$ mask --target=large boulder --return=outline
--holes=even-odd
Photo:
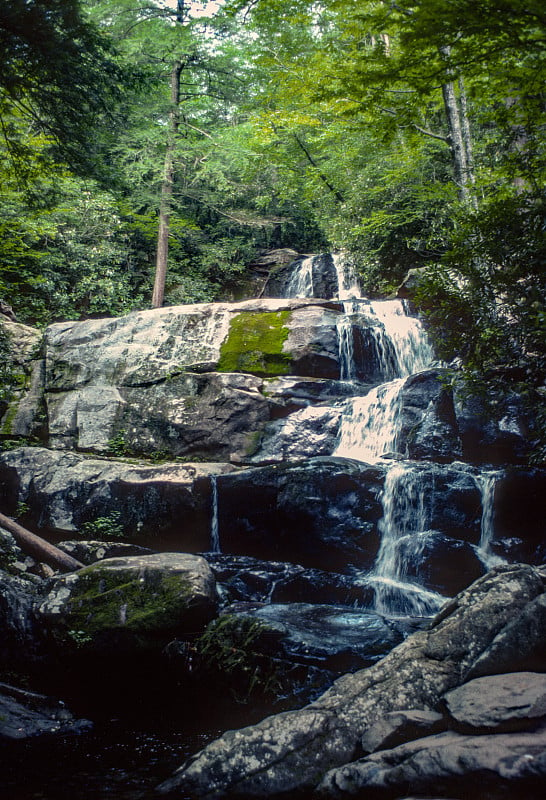
[[[129,453],[151,454],[160,451],[178,456],[192,453],[200,458],[225,459],[233,454],[240,459],[252,449],[253,439],[270,418],[270,404],[262,394],[263,377],[288,374],[339,378],[336,320],[339,315],[339,305],[302,300],[255,300],[232,304],[207,304],[172,307],[136,313],[120,318],[54,324],[47,329],[45,338],[46,352],[45,382],[50,442],[54,447],[107,452],[114,446]]]
[[[40,618],[47,627],[58,648],[72,650],[76,648],[88,654],[117,654],[157,652],[173,638],[195,633],[213,617],[216,609],[215,580],[204,558],[195,555],[166,553],[149,555],[107,559],[57,579],[39,608]]]
[[[537,730],[511,734],[472,736],[449,732],[434,735],[385,751],[374,754],[354,763],[330,772],[321,783],[315,796],[329,800],[353,797],[381,800],[404,797],[409,787],[421,797],[462,797],[474,800],[485,797],[495,800],[503,800],[508,797],[524,797],[528,800],[539,800],[543,797],[546,774],[546,724]]]
[[[244,797],[283,796],[313,789],[329,769],[341,766],[352,760],[365,729],[388,712],[407,709],[432,710],[446,692],[462,684],[474,664],[494,639],[506,626],[515,622],[527,605],[545,591],[540,573],[530,566],[498,567],[476,582],[443,608],[428,630],[418,632],[397,647],[378,664],[337,680],[331,688],[316,701],[303,709],[271,717],[254,726],[225,734],[194,757],[159,788],[164,793],[174,790],[196,797],[218,798],[231,796]]]
[[[380,495],[385,469],[343,459],[317,458],[306,461],[251,469],[217,477],[220,546],[223,552],[235,555],[247,555],[260,559],[295,562],[307,567],[344,572],[349,564],[357,565],[362,569],[369,569],[374,561],[379,544],[377,524],[382,515]]]
[[[444,698],[445,705],[453,722],[460,732],[510,732],[514,730],[524,730],[546,721],[546,675],[528,672],[518,672],[477,678],[447,693]]]
[[[196,551],[209,549],[212,510],[210,477],[232,469],[229,465],[200,463],[184,464],[146,465],[113,460],[107,461],[63,451],[26,447],[0,454],[0,490],[6,512],[14,511],[19,503],[25,503],[28,508],[26,518],[41,529],[67,533],[81,532],[86,524],[92,529],[105,531],[108,522],[119,529],[118,536],[165,543],[168,539],[176,544],[176,549]]]

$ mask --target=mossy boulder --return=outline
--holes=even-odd
[[[164,553],[145,556],[108,559],[58,579],[38,611],[47,626],[54,642],[58,647],[98,654],[113,652],[123,655],[128,653],[159,651],[173,638],[193,634],[203,628],[214,615],[216,608],[216,597],[214,577],[206,561],[197,555]]]

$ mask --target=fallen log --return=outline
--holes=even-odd
[[[17,543],[26,554],[63,572],[69,572],[81,569],[84,565],[80,562],[40,537],[26,529],[4,514],[0,513],[0,527],[3,528],[13,535]]]

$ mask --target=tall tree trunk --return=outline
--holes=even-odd
[[[461,127],[467,167],[467,181],[473,188],[475,184],[473,149],[471,133],[468,112],[467,97],[463,78],[459,77],[459,98]],[[478,202],[475,193],[471,192],[470,200],[474,208],[478,209]]]
[[[458,189],[460,199],[465,202],[469,201],[468,180],[468,166],[460,116],[459,106],[458,106],[454,83],[450,81],[442,84],[442,91],[447,121],[454,176]],[[445,62],[449,62],[450,52],[450,47],[440,47],[440,53]]]
[[[163,303],[168,260],[170,221],[174,175],[174,154],[179,126],[180,78],[183,67],[182,61],[177,60],[173,65],[171,73],[171,107],[169,127],[169,139],[166,150],[162,185],[161,189],[155,275],[154,286],[152,298],[152,308],[160,308]]]

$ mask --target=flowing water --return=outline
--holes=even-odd
[[[383,516],[378,525],[381,536],[381,544],[374,568],[368,580],[375,592],[375,609],[382,614],[426,616],[438,610],[445,598],[407,579],[407,570],[413,556],[417,557],[426,543],[426,533],[430,526],[434,501],[434,472],[409,463],[391,466],[387,473],[382,494]],[[409,537],[411,548],[407,547]]]
[[[397,453],[401,408],[401,392],[406,379],[400,378],[391,382],[380,385],[363,397],[357,397],[346,401],[341,420],[340,436],[334,455],[355,459],[370,463],[376,463],[382,456]]]
[[[211,488],[211,536],[210,549],[212,553],[220,553],[221,551],[219,531],[218,506],[218,491],[217,478],[214,474],[210,476]]]

